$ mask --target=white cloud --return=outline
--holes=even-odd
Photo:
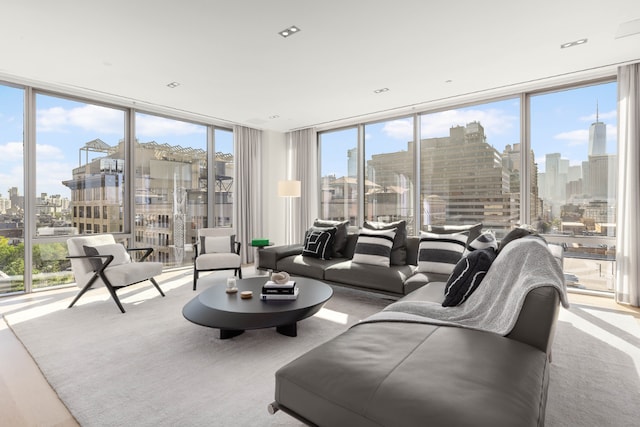
[[[608,112],[600,112],[598,115],[598,119],[601,121],[610,119],[614,119],[614,121],[617,117],[617,113],[616,109]],[[579,118],[580,121],[589,122],[595,122],[596,120],[596,113],[587,116],[583,116]]]
[[[168,119],[156,116],[146,115],[138,115],[136,118],[136,136],[157,137],[164,135],[180,135],[203,134],[207,131],[204,126],[196,125],[191,123]]]
[[[97,133],[108,134],[124,135],[124,114],[122,111],[90,104],[68,109],[61,107],[55,107],[37,110],[37,116],[36,123],[38,132],[56,132],[69,133],[72,126]]]
[[[587,145],[589,140],[589,130],[580,129],[580,130],[569,131],[554,135],[554,139],[561,140],[566,142],[568,146],[576,146]]]
[[[413,129],[412,120],[403,119],[405,120],[394,120],[386,123],[383,128],[383,132],[388,136],[394,139],[404,140],[404,141],[413,139]]]
[[[36,144],[36,155],[38,163],[41,163],[42,161],[55,160],[65,160],[65,153],[58,147],[52,145],[44,144]]]
[[[470,109],[468,110],[450,110],[439,113],[425,115],[422,119],[421,126],[422,137],[440,137],[449,135],[449,129],[453,126],[464,126],[469,123],[475,121],[479,122],[485,129],[485,133],[490,141],[492,134],[505,134],[518,125],[519,121],[518,117],[510,115],[499,109],[492,109],[482,110]]]
[[[0,145],[0,163],[21,161],[23,157],[23,142],[7,142],[6,144]]]

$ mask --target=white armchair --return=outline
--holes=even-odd
[[[73,237],[66,240],[73,273],[78,287],[82,288],[78,294],[71,303],[68,308],[72,307],[83,294],[94,285],[103,283],[123,314],[125,311],[116,293],[118,289],[147,280],[153,284],[163,297],[165,296],[154,277],[162,273],[162,263],[156,262],[143,262],[152,252],[153,248],[135,248],[127,249],[122,244],[116,243],[114,237],[108,234]],[[139,261],[133,261],[129,254],[133,251],[146,251]]]
[[[205,228],[198,230],[195,248],[193,290],[196,290],[199,272],[204,271],[227,270],[234,270],[234,274],[242,280],[240,248],[242,243],[235,241],[235,231],[230,228]]]

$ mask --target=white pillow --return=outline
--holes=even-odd
[[[201,251],[202,254],[209,253],[228,253],[235,252],[234,250],[235,234],[230,236],[203,236],[201,239],[202,244]]]

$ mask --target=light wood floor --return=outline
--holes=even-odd
[[[20,427],[25,426],[55,426],[64,427],[78,426],[77,422],[50,386],[29,354],[2,318],[0,322],[0,426]],[[632,315],[640,322],[640,309],[616,304],[612,298],[569,293],[569,303],[604,308],[622,312]],[[30,295],[20,297],[28,300]]]

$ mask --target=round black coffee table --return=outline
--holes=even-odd
[[[331,298],[333,291],[330,286],[317,280],[300,277],[292,277],[299,289],[298,297],[294,300],[261,300],[260,295],[262,286],[266,283],[268,277],[255,277],[237,280],[238,292],[233,294],[226,293],[226,283],[217,283],[199,294],[185,305],[183,309],[183,315],[187,320],[200,325],[220,329],[220,339],[226,339],[234,337],[249,329],[257,329],[275,327],[278,332],[284,335],[293,337],[297,336],[297,322],[313,315],[319,311],[327,300]],[[242,299],[239,293],[243,291],[253,291],[253,297],[249,299]]]

